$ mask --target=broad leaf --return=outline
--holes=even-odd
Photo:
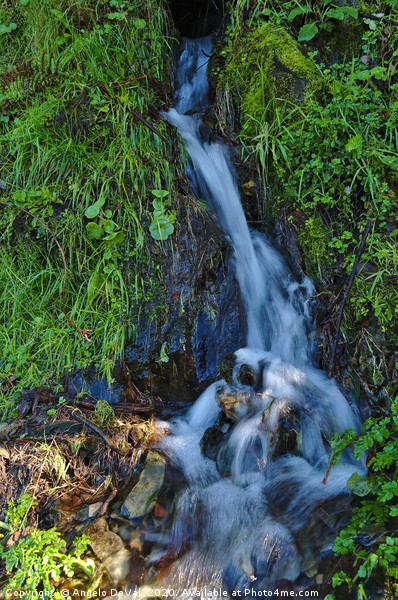
[[[150,232],[152,236],[155,240],[164,240],[168,238],[172,234],[174,230],[174,226],[168,218],[167,216],[160,216],[153,220],[149,228]]]
[[[114,245],[119,244],[123,242],[125,237],[125,233],[121,231],[119,231],[111,233],[103,238],[104,241],[109,245]]]
[[[91,222],[86,225],[86,227],[87,233],[90,238],[95,239],[101,239],[101,236],[102,238],[104,232],[102,228],[98,224]]]
[[[347,481],[347,486],[354,494],[358,496],[363,497],[367,495],[372,491],[373,487],[370,482],[369,478],[364,476],[360,476],[358,473],[354,473]]]
[[[300,29],[298,37],[298,41],[302,42],[309,41],[318,33],[318,28],[314,22],[312,22],[305,25]]]
[[[301,14],[304,14],[308,12],[306,8],[299,6],[301,7],[297,7],[292,10],[291,11],[288,16],[288,20],[291,21],[297,16]]]
[[[113,220],[107,219],[101,219],[101,224],[105,232],[108,234],[112,233],[115,230],[116,224]]]
[[[344,18],[344,11],[343,13],[340,9],[334,8],[330,8],[326,13],[326,15],[327,17],[341,20]]]

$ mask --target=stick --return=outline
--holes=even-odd
[[[114,445],[103,432],[89,421],[78,415],[73,410],[72,415],[74,419],[83,424],[88,428],[92,430],[96,435],[102,439],[107,446],[118,454],[125,457],[129,450],[124,450],[126,451],[121,450]]]
[[[336,331],[330,359],[329,358],[328,376],[332,377],[335,367],[336,353],[339,339],[339,335],[342,318],[344,307],[352,286],[355,276],[359,260],[362,254],[372,221],[368,219],[357,253],[354,263],[346,289],[339,309],[336,327]]]

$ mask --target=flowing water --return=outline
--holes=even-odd
[[[311,364],[307,331],[311,329],[307,298],[312,294],[310,280],[296,281],[281,256],[263,235],[249,231],[226,147],[220,142],[208,142],[202,135],[201,111],[206,106],[208,90],[206,66],[211,49],[211,38],[184,40],[178,68],[177,105],[165,117],[178,128],[189,156],[191,181],[196,193],[212,206],[233,249],[235,269],[246,311],[247,327],[247,347],[237,350],[232,388],[222,381],[212,384],[199,398],[185,417],[164,425],[169,432],[160,443],[173,468],[182,474],[185,484],[175,497],[173,516],[159,544],[150,557],[150,562],[157,565],[166,555],[174,558],[158,577],[162,586],[173,590],[172,595],[184,597],[186,589],[205,597],[214,595],[214,589],[222,590],[229,596],[271,592],[279,589],[302,590],[310,585],[320,558],[330,554],[333,536],[346,506],[347,479],[361,468],[348,450],[323,484],[328,469],[330,448],[328,442],[335,433],[358,425],[357,418],[333,381]],[[228,407],[232,421],[220,420],[220,404]],[[217,441],[206,446],[203,435],[219,431]]]

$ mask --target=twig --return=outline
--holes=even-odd
[[[115,446],[103,432],[89,421],[80,416],[76,414],[76,408],[72,413],[73,418],[83,424],[88,428],[92,430],[97,436],[101,438],[108,447],[117,453],[122,456],[126,456],[129,450],[122,450]]]
[[[373,20],[375,20],[387,23],[393,25],[398,25],[398,21],[387,18],[389,17],[375,15],[373,14],[367,14],[360,12],[359,11],[358,16],[361,18],[365,18]]]
[[[168,141],[166,139],[156,128],[137,112],[129,107],[127,107],[130,113],[138,119],[157,135],[164,141]]]
[[[64,279],[62,289],[60,294],[62,298],[62,311],[67,319],[68,323],[74,330],[80,334],[89,342],[91,341],[88,337],[88,330],[85,329],[82,331],[77,328],[71,320],[68,315],[65,308],[65,290],[67,279],[67,267],[65,255],[61,246],[58,240],[52,230],[47,226],[45,222],[29,211],[23,208],[3,200],[0,200],[1,204],[14,207],[32,217],[42,224],[42,225],[48,232],[52,237],[57,245],[62,257],[64,273]]]
[[[328,477],[329,477],[335,459],[336,449],[334,449],[333,452],[331,460],[329,466],[328,470],[323,480],[322,479],[322,484],[324,484],[326,485]]]
[[[329,361],[328,376],[332,377],[335,367],[335,363],[337,347],[338,346],[340,329],[344,307],[352,286],[355,276],[360,257],[361,257],[371,225],[371,220],[368,220],[360,243],[354,263],[346,289],[341,303],[337,318],[336,329],[332,350]]]
[[[103,516],[106,512],[109,505],[117,495],[118,491],[117,487],[114,487],[111,493],[107,499],[95,515],[96,518]]]

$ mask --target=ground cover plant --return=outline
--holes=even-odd
[[[126,337],[134,335],[135,324],[142,305],[158,295],[162,287],[160,267],[154,264],[150,250],[153,193],[167,189],[170,207],[174,200],[174,169],[169,160],[170,145],[165,136],[165,126],[157,117],[156,107],[165,102],[170,66],[165,58],[173,42],[167,35],[167,14],[158,1],[80,0],[76,3],[32,0],[4,1],[0,7],[0,104],[0,191],[1,203],[0,228],[1,241],[0,280],[2,311],[0,327],[2,398],[3,418],[7,418],[22,387],[56,384],[67,370],[92,365],[110,381],[115,361],[122,355]],[[59,297],[64,279],[62,257],[54,239],[42,222],[47,226],[58,241],[64,253],[67,275],[64,298]],[[155,237],[161,246],[167,234]]]

